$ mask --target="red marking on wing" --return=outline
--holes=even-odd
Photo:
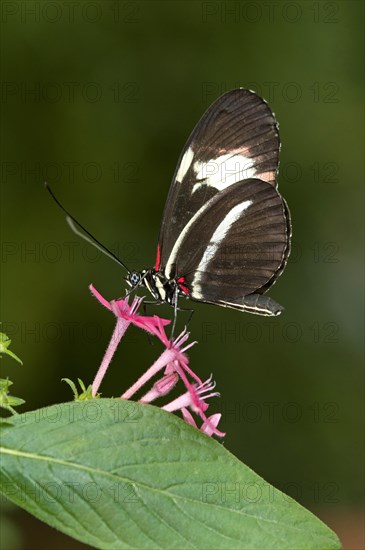
[[[180,277],[177,281],[179,287],[184,293],[188,295],[190,294],[189,290],[183,283],[185,282],[185,278],[184,277]]]
[[[158,271],[159,271],[161,259],[161,255],[160,246],[158,243],[157,250],[155,266],[155,270]]]

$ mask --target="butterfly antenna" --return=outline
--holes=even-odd
[[[48,191],[53,199],[56,203],[66,215],[66,220],[71,229],[74,233],[82,238],[87,242],[92,245],[104,254],[113,260],[120,265],[129,273],[130,271],[124,263],[114,254],[99,241],[84,227],[74,218],[60,202],[56,196],[47,182],[45,182],[45,187]]]

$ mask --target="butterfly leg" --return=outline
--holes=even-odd
[[[182,308],[178,307],[177,309],[178,311],[182,311],[189,312],[189,315],[185,326],[187,329],[192,319],[193,315],[195,311],[194,309],[190,308]]]
[[[147,331],[147,336],[149,344],[149,345],[153,345],[153,340],[152,340],[150,335]],[[147,313],[147,309],[146,304],[147,303],[143,302],[143,314],[146,315]]]
[[[171,306],[172,305],[174,309],[174,316],[173,321],[170,338],[170,344],[172,344],[173,339],[176,325],[177,317],[177,312],[180,308],[178,307],[178,303],[179,291],[177,286],[174,291],[172,302]]]
[[[195,312],[195,310],[190,308],[186,308],[188,309],[184,309],[184,310],[189,312],[189,316],[188,319],[187,324],[186,326],[188,327],[190,323]]]

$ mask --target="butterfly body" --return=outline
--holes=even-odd
[[[130,272],[127,281],[132,288],[137,288],[142,285],[149,290],[154,299],[159,303],[167,303],[170,305],[175,306],[179,296],[184,295],[188,297],[189,292],[183,283],[184,278],[182,277],[178,280],[174,278],[170,279],[161,271],[160,272],[153,268],[146,270]]]

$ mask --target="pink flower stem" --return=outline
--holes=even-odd
[[[184,370],[193,378],[199,383],[197,384],[202,384],[202,380],[191,370],[186,362],[184,362],[183,365]]]
[[[95,397],[113,356],[120,341],[127,329],[131,322],[122,318],[118,316],[116,325],[111,339],[100,366],[93,382],[92,387],[92,396]]]
[[[176,365],[176,370],[180,376],[184,384],[191,396],[194,402],[194,404],[198,409],[199,407],[199,400],[196,394],[194,387],[189,381],[183,369],[186,369],[187,365],[183,364],[181,368],[180,365]],[[194,376],[199,379],[195,374],[191,371]]]
[[[160,370],[166,366],[169,362],[173,361],[176,355],[176,351],[172,349],[166,349],[155,362],[127,391],[122,394],[121,398],[125,399],[129,399],[131,397],[147,382]]]
[[[191,396],[189,392],[187,392],[182,395],[165,405],[161,407],[164,410],[168,412],[173,412],[177,410],[184,409],[190,405],[191,401]]]
[[[139,401],[142,403],[150,403],[156,399],[169,393],[175,386],[179,379],[177,373],[173,372],[165,375],[153,385],[152,389],[147,392]]]

